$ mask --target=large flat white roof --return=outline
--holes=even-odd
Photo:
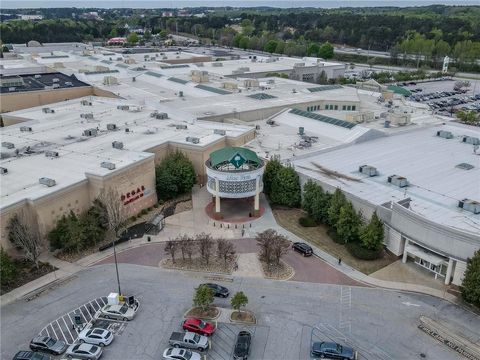
[[[471,127],[450,124],[422,128],[357,144],[298,160],[293,159],[296,170],[313,178],[317,178],[333,186],[341,188],[376,205],[381,205],[388,202],[411,198],[410,209],[436,222],[456,228],[478,233],[480,226],[480,216],[458,208],[458,201],[467,198],[480,202],[480,152],[475,155],[472,145],[461,142],[460,137],[464,135],[480,137],[480,129]],[[407,178],[410,184],[407,188],[400,188],[387,182],[387,177],[391,175],[399,175]],[[379,175],[375,177],[367,177],[359,172],[360,165],[370,165],[377,168]],[[455,135],[454,139],[446,139],[435,136],[438,130],[449,130]],[[470,170],[463,170],[455,166],[461,163],[468,163],[475,167]]]

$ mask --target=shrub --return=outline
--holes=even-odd
[[[477,250],[472,258],[467,259],[467,267],[462,284],[462,296],[464,300],[477,306],[480,307],[480,250]]]
[[[378,259],[382,257],[383,250],[381,249],[377,250],[373,250],[367,249],[361,246],[361,244],[352,242],[353,243],[347,243],[346,246],[347,249],[351,255],[358,259],[365,260],[369,261],[372,260]]]
[[[179,195],[190,191],[195,183],[196,179],[195,171],[192,163],[182,152],[176,152],[169,155],[156,167],[156,185],[157,195],[160,200],[166,200],[174,198]]]
[[[141,215],[146,215],[148,212],[148,210],[146,209],[142,209],[141,211]]]
[[[315,221],[315,220],[308,216],[304,216],[306,217],[300,217],[299,220],[299,224],[303,227],[313,227],[317,226],[317,223]]]
[[[0,247],[0,275],[1,285],[6,285],[12,282],[16,277],[16,268],[12,259],[3,248],[4,247]]]

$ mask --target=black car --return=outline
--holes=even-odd
[[[213,291],[214,295],[214,296],[219,297],[227,298],[229,295],[229,291],[227,288],[217,284],[209,283],[206,283],[201,285],[202,286],[206,286],[210,288]]]
[[[313,251],[311,247],[308,244],[300,242],[294,242],[292,246],[293,250],[294,250],[302,254],[304,255],[302,256],[309,256],[313,255]]]
[[[13,360],[51,360],[51,357],[47,355],[38,353],[31,351],[19,351],[13,358]]]
[[[50,353],[55,355],[59,355],[66,351],[67,347],[68,347],[66,343],[62,341],[54,339],[50,337],[44,336],[37,336],[31,340],[30,345],[30,349],[33,351],[40,351]]]
[[[357,356],[356,352],[352,348],[340,345],[340,344],[332,342],[316,342],[312,344],[311,356],[315,358],[321,358],[348,360],[356,360]]]
[[[251,338],[251,334],[247,331],[240,331],[237,336],[237,337],[235,345],[233,357],[237,360],[246,360],[248,357],[250,353]]]

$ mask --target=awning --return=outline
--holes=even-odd
[[[405,250],[407,253],[418,257],[428,262],[437,266],[441,265],[442,263],[446,263],[448,260],[434,253],[428,251],[416,245],[410,243],[406,246]]]

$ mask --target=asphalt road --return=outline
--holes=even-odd
[[[454,305],[428,296],[407,294],[371,288],[249,278],[235,278],[233,283],[224,283],[233,293],[242,289],[249,298],[248,308],[257,314],[258,324],[255,328],[254,345],[250,359],[307,359],[313,326],[323,330],[314,332],[314,339],[333,338],[339,341],[345,336],[348,342],[354,344],[360,349],[361,358],[376,359],[417,359],[424,353],[426,359],[460,359],[459,355],[422,332],[417,328],[419,315],[448,321],[451,326],[458,327],[475,342],[479,341],[480,323],[478,317]],[[109,348],[105,348],[104,359],[160,359],[172,331],[179,330],[183,313],[190,307],[194,287],[206,280],[202,274],[168,271],[149,266],[120,264],[120,274],[123,288],[126,294],[135,294],[141,302],[141,307],[135,319],[128,323]],[[29,340],[52,321],[88,302],[115,290],[115,272],[112,264],[94,266],[79,273],[75,278],[56,289],[46,293],[29,302],[18,301],[1,308],[1,359],[10,359],[18,349],[27,349]],[[231,341],[222,342],[223,353],[228,353],[228,346],[232,346]],[[229,299],[215,300],[219,306],[227,307]]]

